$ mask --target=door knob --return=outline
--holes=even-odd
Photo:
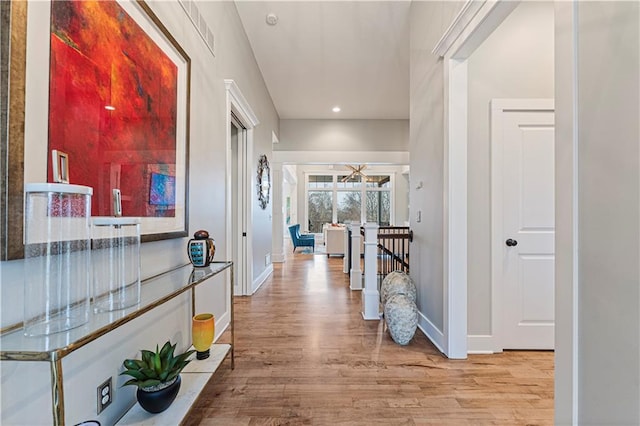
[[[506,241],[506,245],[510,247],[516,246],[519,243],[516,240],[512,239],[507,239]]]

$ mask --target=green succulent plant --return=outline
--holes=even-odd
[[[157,344],[155,352],[147,350],[141,350],[141,359],[126,359],[123,363],[125,370],[119,375],[128,375],[133,377],[126,382],[121,386],[134,385],[143,389],[160,385],[160,384],[170,382],[179,375],[182,370],[191,360],[186,359],[196,350],[191,350],[179,355],[174,356],[176,344],[171,345],[168,340],[159,351]]]

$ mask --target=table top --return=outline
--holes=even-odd
[[[88,323],[70,330],[43,336],[25,336],[22,327],[0,336],[0,360],[43,361],[55,361],[111,331],[172,299],[208,279],[231,267],[233,263],[229,261],[212,262],[210,266],[195,268],[190,263],[141,281],[140,303],[132,307],[111,312],[97,313],[91,313]]]

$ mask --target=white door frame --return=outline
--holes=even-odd
[[[233,183],[231,177],[232,165],[231,112],[239,119],[246,130],[246,157],[248,161],[253,158],[253,129],[259,122],[251,107],[242,94],[234,80],[225,78],[226,96],[226,180],[225,184],[226,192],[226,253],[227,259],[233,259],[233,239],[236,239],[235,247],[244,247],[244,253],[239,254],[243,260],[237,279],[241,279],[240,292],[235,295],[252,295],[251,289],[253,280],[252,263],[252,216],[253,206],[251,194],[252,170],[252,164],[247,164],[237,171],[245,176],[246,187],[244,205],[248,207],[246,211],[237,211],[237,219],[239,224],[243,223],[243,215],[245,215],[247,228],[244,240],[247,243],[243,245],[243,237],[239,235],[232,235],[233,191]]]
[[[453,22],[433,49],[433,53],[443,58],[444,80],[444,126],[443,203],[444,207],[443,218],[443,351],[449,358],[462,359],[467,358],[467,311],[468,307],[467,296],[467,115],[468,99],[467,80],[468,76],[467,67],[468,58],[517,6],[518,1],[467,1]]]
[[[555,7],[555,80],[573,84],[556,85],[556,123],[560,115],[564,122],[574,124],[569,128],[556,129],[556,161],[556,282],[563,285],[556,285],[555,312],[556,325],[555,380],[555,394],[556,418],[567,424],[577,424],[578,391],[577,374],[579,363],[577,349],[578,284],[577,267],[578,259],[577,246],[577,135],[576,131],[577,91],[577,30],[578,2],[556,2]],[[443,294],[445,346],[447,355],[466,357],[467,340],[466,319],[467,306],[466,291],[466,186],[463,193],[452,192],[449,182],[453,180],[465,185],[467,176],[466,162],[458,161],[448,153],[458,148],[466,154],[466,137],[457,138],[449,134],[449,129],[466,129],[467,92],[466,88],[467,66],[456,67],[456,62],[466,62],[469,56],[506,17],[517,6],[517,2],[501,0],[469,0],[432,51],[444,59],[444,146],[445,150],[444,167],[444,234],[443,238],[444,262],[444,290]],[[457,224],[465,229],[462,240],[453,240],[449,229],[454,229]],[[448,271],[457,269],[463,272],[453,281]],[[451,321],[457,315],[463,315],[464,323]],[[571,192],[571,200],[557,197]],[[446,203],[454,197],[459,203]],[[571,30],[558,32],[558,28]],[[565,208],[558,210],[560,203]]]
[[[503,320],[504,305],[502,297],[503,291],[503,261],[504,235],[502,231],[503,217],[503,194],[502,189],[503,179],[502,168],[503,164],[502,153],[503,140],[502,134],[498,134],[495,130],[504,128],[502,122],[504,117],[503,112],[508,111],[554,111],[554,99],[525,99],[494,99],[491,103],[491,132],[490,136],[491,148],[491,327],[492,335],[489,339],[488,346],[492,352],[502,352],[504,348],[504,338],[505,334]]]

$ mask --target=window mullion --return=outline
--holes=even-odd
[[[333,178],[333,215],[330,217],[332,218],[331,223],[338,223],[338,175],[334,173]]]
[[[364,223],[363,224],[367,222],[366,209],[367,202],[366,195],[367,188],[366,187],[366,179],[362,182],[361,193],[361,218],[360,223]]]

